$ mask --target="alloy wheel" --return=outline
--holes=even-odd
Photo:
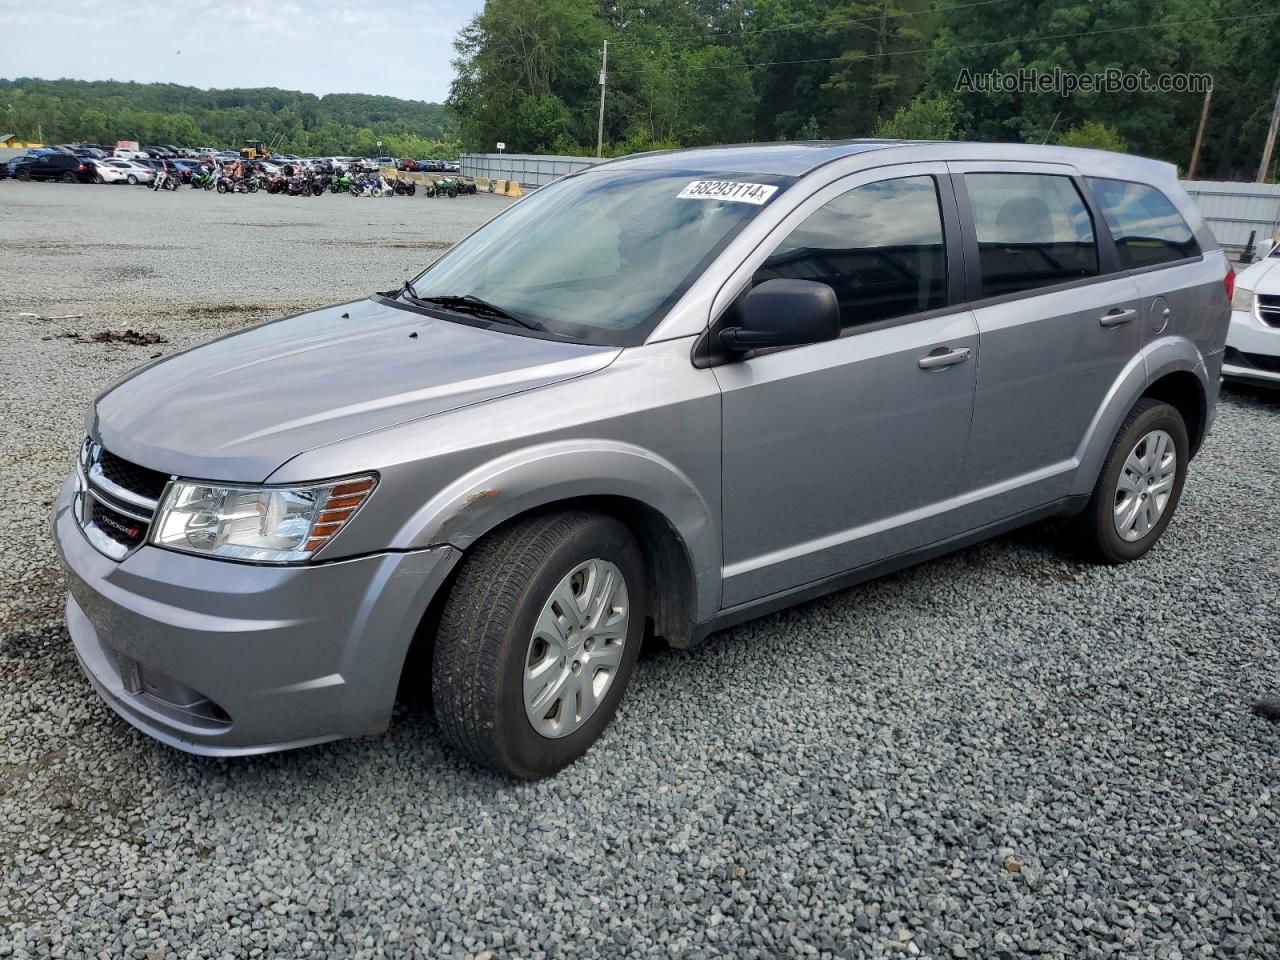
[[[1135,542],[1146,536],[1158,522],[1168,505],[1175,482],[1177,470],[1177,454],[1172,436],[1164,430],[1154,430],[1141,437],[1127,456],[1118,479],[1114,500],[1114,523],[1117,534],[1126,542]]]
[[[626,581],[617,565],[602,559],[591,559],[575,567],[561,580],[543,606],[528,645],[524,663],[523,684],[526,715],[536,731],[547,739],[567,736],[582,726],[599,707],[619,671],[628,630],[630,610]]]

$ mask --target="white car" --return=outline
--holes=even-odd
[[[1266,256],[1237,274],[1232,302],[1232,313],[1222,374],[1228,378],[1280,387],[1280,245],[1275,245]]]
[[[155,170],[149,167],[126,160],[116,159],[107,159],[96,162],[97,178],[104,183],[127,183],[131,184],[150,183],[155,179]]]

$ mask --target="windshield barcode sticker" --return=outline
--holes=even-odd
[[[774,185],[714,180],[698,180],[690,182],[678,195],[679,199],[691,199],[722,200],[762,205],[779,189]]]

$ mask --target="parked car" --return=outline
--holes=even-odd
[[[1223,373],[1227,378],[1262,385],[1280,387],[1280,245],[1275,245],[1267,255],[1238,274],[1236,279]]]
[[[137,160],[150,160],[150,155],[144,151],[118,147],[114,149],[112,156],[117,159],[128,160],[132,161]]]
[[[112,158],[95,162],[95,182],[110,183],[149,184],[154,180],[156,173],[153,168],[134,162]]]
[[[22,181],[39,180],[54,180],[70,183],[86,183],[92,180],[92,172],[78,156],[52,148],[31,151],[23,157],[17,158],[11,165],[11,173],[14,178]]]
[[[258,753],[384,730],[399,686],[428,677],[442,737],[466,755],[518,778],[548,776],[586,751],[616,712],[647,631],[685,648],[713,631],[1050,516],[1066,516],[1080,550],[1105,564],[1138,560],[1159,541],[1176,510],[1189,467],[1213,420],[1230,308],[1231,268],[1168,164],[1095,151],[1044,146],[871,141],[703,148],[610,161],[554,182],[507,209],[399,289],[255,327],[140,368],[95,400],[77,463],[57,498],[52,524],[69,582],[67,625],[83,669],[112,708],[148,734],[193,753]]]

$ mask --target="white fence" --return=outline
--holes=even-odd
[[[1182,185],[1199,207],[1202,215],[1217,239],[1226,249],[1242,251],[1249,242],[1250,232],[1254,233],[1254,242],[1258,243],[1275,238],[1280,226],[1280,184],[1264,184],[1239,182],[1183,181]]]
[[[459,160],[460,174],[471,177],[487,177],[494,179],[517,180],[524,189],[540,187],[562,176],[579,171],[600,162],[598,158],[509,154],[462,154]]]

